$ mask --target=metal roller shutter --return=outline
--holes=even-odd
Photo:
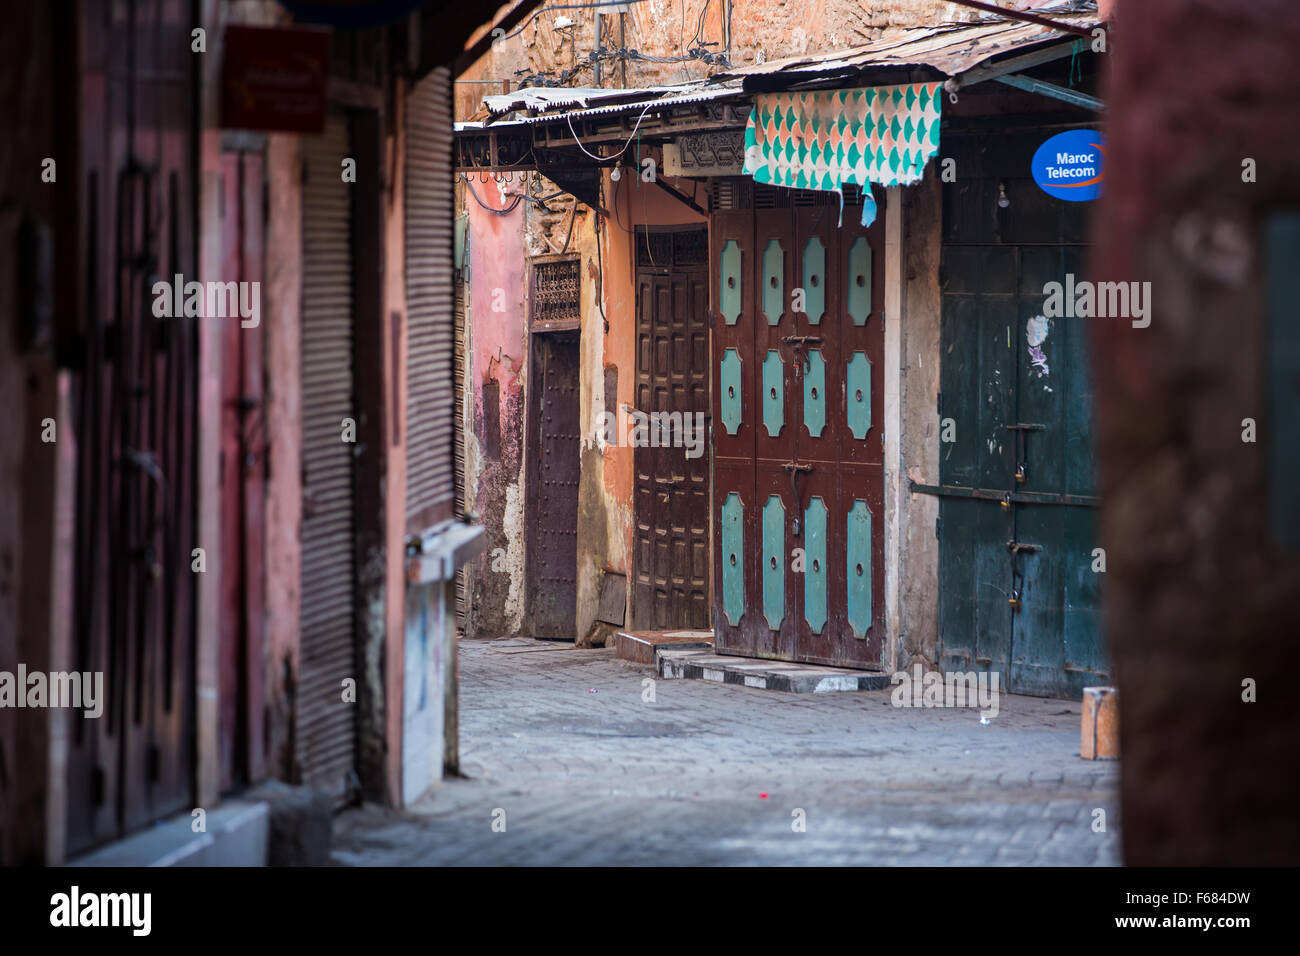
[[[452,515],[455,509],[453,441],[455,406],[453,363],[455,348],[453,273],[453,196],[451,81],[449,70],[438,68],[414,86],[407,109],[406,224],[406,286],[408,319],[407,396],[407,491],[406,514],[409,531],[416,531]]]
[[[322,136],[304,137],[302,332],[302,402],[304,485],[300,680],[295,750],[303,782],[342,798],[355,763],[356,730],[354,705],[342,702],[342,680],[356,677],[354,630],[354,520],[353,445],[342,440],[342,419],[353,418],[352,262],[350,232],[350,192],[340,175],[340,161],[350,153],[347,118],[333,113]]]

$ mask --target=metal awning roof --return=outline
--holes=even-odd
[[[485,96],[483,103],[489,115],[483,123],[460,123],[456,129],[505,128],[510,114],[527,113],[513,122],[531,125],[556,120],[578,120],[690,104],[737,97],[756,90],[774,90],[802,84],[841,83],[869,70],[875,75],[924,69],[953,78],[1002,55],[1018,53],[1040,45],[1081,42],[1051,27],[996,17],[927,27],[891,28],[868,44],[824,54],[787,57],[744,68],[728,69],[707,79],[684,84],[624,89],[528,87],[509,93]],[[1084,13],[1054,12],[1053,20],[1089,30],[1103,24],[1094,10]]]
[[[514,92],[484,96],[482,103],[493,117],[520,110],[542,112],[558,109],[587,108],[594,104],[609,105],[630,99],[644,99],[686,94],[704,88],[705,80],[694,83],[637,88],[524,87]]]
[[[590,150],[607,146],[624,147],[637,133],[652,140],[690,131],[743,129],[753,94],[794,88],[819,89],[916,81],[918,72],[934,78],[946,77],[949,91],[993,78],[1095,110],[1101,104],[1090,96],[1022,76],[1008,75],[1087,48],[1085,39],[1050,26],[999,17],[931,26],[888,29],[870,43],[826,54],[789,57],[745,68],[729,69],[693,83],[626,89],[531,87],[483,98],[488,116],[483,122],[456,123],[457,164],[466,169],[504,169],[543,162],[551,169],[556,162],[569,164],[572,176],[594,172]],[[1074,13],[1078,0],[1066,0],[1034,10],[1050,13],[1055,22],[1089,31],[1103,24],[1094,9]]]
[[[633,89],[605,90],[606,96],[592,97],[587,101],[603,105],[583,105],[576,109],[562,109],[552,101],[550,111],[539,112],[513,120],[495,122],[489,118],[481,124],[458,123],[456,128],[480,125],[499,128],[512,124],[528,125],[569,118],[576,120],[638,112],[651,108],[668,108],[676,106],[707,102],[739,96],[744,93],[740,81],[730,81],[715,85],[694,84],[688,87],[660,87]],[[521,90],[509,96],[518,98],[512,102],[525,103],[525,95],[537,91]],[[527,108],[536,111],[537,107],[513,106],[494,114],[501,115]],[[498,100],[498,106],[504,105],[507,95],[484,98]]]

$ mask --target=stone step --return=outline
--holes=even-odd
[[[798,693],[823,693],[839,691],[888,689],[892,686],[889,674],[807,664],[764,660],[715,654],[712,650],[689,649],[665,647],[655,651],[655,664],[660,676],[667,679],[698,679],[749,687]]]
[[[711,649],[713,645],[713,630],[680,630],[660,630],[618,631],[615,642],[617,657],[648,665],[656,664],[655,653],[659,648],[692,649]]]

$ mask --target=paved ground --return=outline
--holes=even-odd
[[[1080,706],[1078,702],[1003,696],[999,715],[984,726],[976,710],[894,708],[888,691],[795,694],[694,681],[654,679],[654,703],[643,701],[644,681],[655,676],[651,667],[618,660],[610,650],[585,650],[543,641],[504,640],[461,644],[461,742],[464,779],[445,782],[404,815],[369,806],[338,817],[334,857],[339,863],[361,865],[529,865],[562,864],[662,865],[757,864],[798,865],[1100,865],[1118,863],[1117,766],[1079,759]],[[1105,809],[1106,833],[1093,831],[1094,808]],[[494,816],[505,823],[504,833],[493,831]],[[801,810],[807,829],[794,831]]]

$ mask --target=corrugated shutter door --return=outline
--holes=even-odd
[[[354,631],[353,445],[343,440],[342,419],[354,418],[352,369],[353,335],[349,187],[341,181],[341,160],[349,154],[348,124],[344,116],[330,115],[323,135],[303,138],[306,180],[303,188],[302,399],[304,478],[304,513],[302,525],[302,624],[296,752],[303,782],[342,797],[355,762],[355,707],[342,698],[343,679],[356,677]]]
[[[453,368],[453,388],[454,408],[453,439],[454,451],[453,482],[456,508],[459,515],[468,512],[464,480],[466,455],[464,425],[465,415],[465,381],[468,352],[466,289],[463,274],[454,276],[455,299],[454,308],[455,349]],[[462,637],[467,610],[469,564],[457,569],[456,590],[457,634]]]
[[[454,335],[453,308],[453,197],[451,79],[449,71],[439,67],[414,86],[407,111],[406,226],[406,285],[408,318],[407,397],[407,523],[412,532],[454,512],[453,437],[455,402],[453,377]]]

